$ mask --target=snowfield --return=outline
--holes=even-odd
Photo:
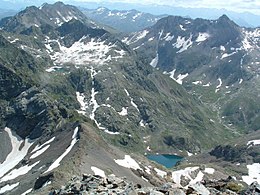
[[[45,46],[52,60],[54,60],[55,64],[73,63],[73,64],[77,65],[90,64],[101,65],[105,64],[109,62],[113,59],[123,58],[126,52],[122,50],[118,50],[115,44],[110,43],[106,43],[106,42],[99,39],[97,39],[91,38],[89,42],[88,37],[84,36],[79,40],[69,47],[66,47],[60,44],[59,40],[54,40],[46,39],[46,41]],[[58,44],[59,48],[59,52],[54,52],[53,48],[52,48],[50,43],[53,43],[51,42]],[[59,66],[55,66],[46,70],[47,72],[51,72],[55,70],[55,68],[59,68]]]
[[[249,185],[254,182],[257,181],[259,184],[260,182],[260,165],[259,163],[255,163],[251,165],[247,165],[248,171],[248,175],[246,176],[242,176],[242,180]]]
[[[12,150],[8,155],[5,160],[1,165],[0,163],[0,178],[2,177],[8,172],[12,169],[26,156],[29,149],[33,144],[33,143],[31,140],[27,139],[24,140],[18,136],[15,132],[11,131],[11,129],[7,127],[4,128],[4,129],[8,134],[10,138],[12,147]]]

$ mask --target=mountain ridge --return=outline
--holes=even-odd
[[[258,105],[254,95],[258,93],[258,84],[257,70],[248,68],[252,58],[243,56],[242,65],[249,69],[248,78],[230,74],[233,70],[228,58],[248,52],[254,57],[258,54],[258,30],[242,29],[225,16],[215,21],[174,17],[170,16],[161,20],[153,26],[120,39],[120,35],[112,33],[96,23],[92,23],[79,10],[61,3],[52,5],[46,4],[41,8],[30,7],[8,20],[4,19],[0,22],[2,29],[0,33],[0,68],[5,71],[0,71],[0,124],[1,128],[0,145],[1,150],[0,179],[0,189],[10,194],[24,192],[29,190],[33,193],[46,194],[53,186],[57,189],[68,181],[75,174],[99,172],[127,177],[144,185],[151,185],[143,177],[152,178],[152,181],[167,181],[167,170],[145,158],[147,154],[160,153],[176,154],[196,159],[198,153],[209,156],[207,151],[220,144],[229,144],[231,140],[244,135],[243,127],[247,125],[250,132],[258,129]],[[181,174],[176,170],[169,171],[169,179],[179,185],[184,186],[200,177],[199,182],[208,177],[206,169],[197,167],[195,161],[185,159],[184,164],[180,164]],[[199,76],[211,69],[205,62],[214,59],[216,69],[220,68],[215,77],[202,80]],[[61,23],[56,20],[46,19],[35,25],[38,19],[29,17],[33,9],[34,15],[51,15],[63,19]],[[215,162],[211,165],[207,163],[208,167],[216,166],[218,170],[213,178],[222,175],[234,175],[231,170],[224,170]],[[174,71],[169,57],[176,57],[192,64],[181,62]],[[239,178],[248,171],[244,161],[239,171]],[[219,40],[214,38],[221,33],[227,33],[227,37]],[[195,61],[199,51],[205,56]],[[257,159],[257,154],[252,156],[249,149],[246,155]],[[181,179],[185,174],[190,178],[189,182]],[[17,30],[9,27],[15,24],[19,21]],[[64,11],[57,15],[60,8],[65,6]],[[221,146],[225,155],[227,147]],[[218,66],[222,58],[225,63]],[[226,66],[232,69],[226,73]],[[163,70],[163,62],[168,69]],[[209,81],[213,83],[204,87]],[[237,149],[228,148],[231,152]],[[227,121],[233,121],[231,126]],[[211,71],[212,76],[217,72]],[[71,14],[73,10],[78,14]],[[225,79],[221,75],[228,75]],[[231,86],[226,87],[229,81]],[[248,177],[251,177],[249,168]],[[194,54],[190,55],[191,49]],[[254,86],[254,90],[249,89]]]

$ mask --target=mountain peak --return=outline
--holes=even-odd
[[[222,16],[217,19],[219,20],[217,20],[220,24],[225,25],[237,26],[238,25],[227,16],[228,15],[223,14]]]
[[[219,20],[222,21],[220,20],[225,21],[230,21],[230,19],[226,14],[222,14],[224,15],[220,16],[218,20]]]

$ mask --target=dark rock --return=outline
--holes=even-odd
[[[39,189],[45,184],[53,179],[54,177],[53,173],[50,173],[50,174],[43,176],[39,177],[35,182],[33,189],[35,190]]]
[[[252,195],[250,194],[256,195],[260,195],[260,186],[257,182],[253,182],[244,193],[246,195]]]

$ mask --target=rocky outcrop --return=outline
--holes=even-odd
[[[137,183],[128,182],[125,178],[119,178],[114,175],[110,175],[105,178],[103,178],[97,175],[87,175],[83,174],[82,178],[78,177],[74,177],[69,183],[68,185],[56,190],[52,190],[48,195],[52,195],[77,194],[115,194],[138,195],[146,195],[150,194],[157,195],[164,195],[162,194],[173,195],[198,194],[207,195],[227,194],[234,195],[241,193],[237,191],[233,191],[234,189],[229,188],[231,180],[231,177],[225,180],[215,181],[209,181],[202,183],[199,182],[194,184],[189,185],[188,188],[180,188],[176,183],[168,182],[162,183],[156,187],[147,187]],[[254,183],[246,190],[247,194],[251,192],[258,192],[260,188],[257,183]],[[238,183],[234,185],[239,186]]]
[[[32,139],[38,138],[45,132],[50,132],[54,130],[62,119],[67,116],[66,109],[60,109],[57,103],[53,102],[48,98],[47,94],[41,93],[37,88],[33,87],[21,93],[14,101],[11,101],[10,105],[6,110],[6,114],[5,118],[6,124],[9,128],[14,129],[19,136],[23,138],[28,136]]]
[[[249,160],[255,163],[258,163],[259,161],[259,145],[240,145],[234,146],[228,145],[224,146],[220,145],[211,150],[210,153],[210,155],[214,156],[219,159],[223,159],[225,161],[234,162],[238,162],[242,163],[250,161]]]

